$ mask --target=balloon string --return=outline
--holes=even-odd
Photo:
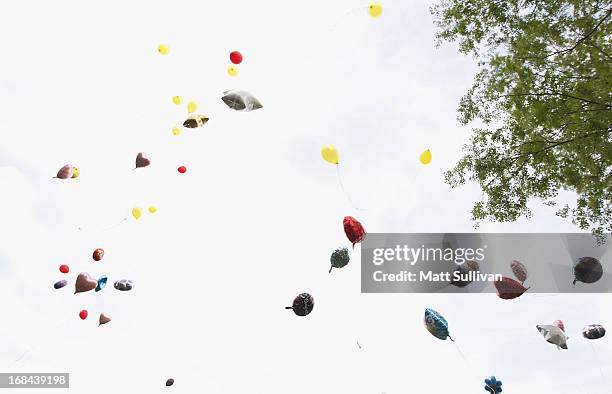
[[[107,231],[115,228],[122,224],[124,222],[128,220],[127,216],[120,221],[119,222],[102,229],[99,231]],[[80,227],[78,227],[78,229],[79,231],[84,230]]]
[[[340,172],[340,168],[339,164],[336,164],[337,174],[338,179],[341,189],[347,198],[350,204],[355,210],[363,211],[365,210],[357,207],[356,207],[352,200],[350,196],[347,192],[343,184],[342,179]]]
[[[469,362],[464,354],[461,350],[457,343],[453,340],[451,339],[456,349],[463,360],[466,367],[468,369],[475,379],[475,381],[477,381],[482,378],[476,376],[476,373],[472,368]],[[495,389],[494,392],[496,392]]]

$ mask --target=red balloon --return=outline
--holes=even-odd
[[[185,166],[181,166],[178,168],[178,172],[182,174],[186,172],[186,170],[187,170]]]
[[[242,62],[243,58],[241,53],[237,51],[234,51],[230,53],[230,59],[233,64],[239,64]]]
[[[365,235],[365,231],[361,223],[354,218],[350,216],[346,216],[343,221],[344,230],[347,237],[352,243],[354,249],[354,245],[362,241]]]
[[[69,266],[64,264],[59,267],[60,272],[65,274],[69,272]]]
[[[84,320],[88,317],[88,313],[87,310],[82,310],[81,312],[80,310],[79,317],[83,320]]]
[[[520,296],[529,289],[524,287],[521,283],[511,278],[506,277],[502,277],[502,279],[494,282],[494,284],[497,290],[497,294],[500,298],[505,299],[512,299],[516,298]]]

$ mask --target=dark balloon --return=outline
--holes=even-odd
[[[314,298],[310,294],[306,293],[302,293],[295,298],[291,307],[286,307],[286,309],[292,309],[296,315],[301,316],[305,316],[311,313],[314,307]]]
[[[354,218],[350,216],[346,216],[343,221],[344,230],[346,235],[350,241],[354,245],[362,241],[365,235],[365,231],[361,223]]]
[[[604,327],[601,325],[593,324],[595,325],[589,325],[583,328],[582,333],[585,338],[590,339],[597,339],[601,338],[605,335],[606,331]]]
[[[461,273],[461,278],[466,277],[468,273],[472,271],[476,272],[479,271],[479,264],[475,261],[468,261],[458,267],[453,271]],[[467,286],[469,284],[473,281],[465,280],[455,280],[455,276],[453,274],[453,278],[451,281],[451,285],[462,288]]]
[[[92,256],[95,261],[100,261],[104,256],[104,251],[102,248],[98,248],[94,251]]]
[[[503,299],[512,299],[516,298],[520,296],[530,288],[525,288],[522,284],[513,279],[506,277],[502,277],[502,279],[494,282],[495,288],[496,286],[498,296]]]
[[[237,111],[242,111],[247,112],[262,108],[262,104],[249,92],[236,90],[233,90],[224,92],[224,96],[222,97],[222,101],[229,107]]]
[[[122,280],[116,281],[114,284],[114,288],[121,291],[127,291],[132,290],[133,286],[133,284],[131,280],[123,279]]]
[[[349,263],[350,259],[349,250],[344,247],[335,250],[332,254],[330,258],[331,266],[329,272],[331,272],[333,268],[343,268]]]
[[[147,158],[143,152],[141,152],[137,154],[136,161],[136,167],[134,168],[140,168],[145,167],[151,164],[151,162],[149,158]]]
[[[209,119],[208,117],[201,115],[194,115],[192,116],[191,116],[183,122],[183,126],[187,128],[195,128],[204,126],[208,121]]]
[[[574,266],[574,278],[573,284],[575,285],[577,281],[579,281],[587,284],[596,282],[602,277],[603,273],[603,268],[600,262],[596,258],[590,257],[581,257],[578,261]]]
[[[56,289],[60,289],[66,286],[68,282],[66,281],[68,280],[60,280],[54,284],[54,288]]]
[[[167,386],[172,386],[174,383],[174,379],[170,378],[168,380],[167,378],[166,385]]]

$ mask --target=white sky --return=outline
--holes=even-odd
[[[456,123],[457,101],[470,85],[475,69],[473,60],[459,55],[454,45],[435,49],[428,1],[386,1],[381,19],[368,18],[365,4],[354,1],[242,1],[102,2],[21,0],[0,5],[0,303],[2,308],[0,372],[70,372],[73,393],[131,392],[220,393],[484,393],[482,380],[493,373],[504,382],[504,393],[603,393],[609,386],[612,372],[610,336],[593,343],[595,352],[579,334],[584,324],[599,323],[612,327],[610,295],[527,296],[505,303],[493,294],[470,295],[360,294],[359,251],[347,267],[328,274],[330,252],[347,242],[341,226],[344,215],[355,215],[370,232],[474,232],[468,211],[481,192],[473,185],[450,191],[441,176],[458,159],[470,132]],[[534,205],[534,219],[510,224],[483,224],[481,232],[571,232],[577,229],[555,216],[551,208]],[[424,308],[432,307],[446,316],[466,362],[451,342],[434,339],[422,325]],[[236,88],[251,91],[265,107],[249,114],[230,111],[220,100],[223,91]],[[564,319],[569,337],[569,350],[560,352],[541,338],[534,325]],[[204,128],[173,137],[170,129],[184,120],[188,100],[196,100],[210,121]],[[320,146],[331,143],[339,147],[343,182],[356,204],[366,211],[354,211],[339,188],[334,167],[320,159]],[[99,293],[73,294],[73,280],[80,271],[109,276],[109,287]],[[316,301],[314,313],[303,319],[284,309],[299,292],[312,292]],[[132,207],[155,205],[159,212],[105,231],[130,213]],[[78,166],[82,176],[73,182],[50,179],[66,162]],[[228,53],[240,49],[245,59],[236,78],[227,77]],[[70,264],[69,286],[60,292],[52,289],[62,263]],[[136,289],[128,294],[115,291],[111,284],[122,277],[134,280]],[[154,163],[148,168],[132,172],[135,155],[144,150]],[[418,155],[429,147],[434,157],[430,166],[419,165]],[[97,246],[106,249],[105,258],[97,264],[89,257]],[[106,311],[114,321],[98,329],[96,316]],[[162,42],[170,44],[171,54],[161,57],[155,48]],[[76,314],[85,307],[91,318],[81,322]],[[178,108],[170,100],[180,94],[185,104]],[[169,376],[177,381],[171,389],[163,385]],[[181,164],[189,169],[183,176],[175,171]]]

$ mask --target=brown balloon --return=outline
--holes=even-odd
[[[93,253],[93,255],[92,256],[95,261],[99,261],[103,258],[104,254],[104,250],[101,248],[97,248]]]
[[[524,287],[521,283],[511,278],[506,277],[502,277],[502,279],[494,282],[494,287],[495,285],[497,291],[497,295],[501,298],[506,300],[513,299],[519,297],[529,289]]]
[[[58,171],[56,178],[63,179],[68,179],[72,177],[74,172],[74,168],[72,165],[68,164],[64,166]]]
[[[86,292],[92,290],[96,288],[98,282],[87,273],[80,273],[76,279],[75,288],[75,292],[74,294],[82,292]]]
[[[151,164],[151,162],[149,158],[147,158],[143,152],[141,152],[137,154],[136,161],[136,167],[134,168],[140,168],[145,167]]]
[[[99,319],[99,326],[107,323],[111,321],[111,317],[109,316],[105,313],[101,313]]]

